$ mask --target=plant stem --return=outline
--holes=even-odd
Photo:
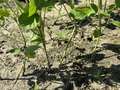
[[[19,29],[19,31],[23,39],[24,43],[24,48],[26,48],[26,40],[24,35],[22,31],[22,29],[19,24],[17,20],[14,18],[13,18],[17,25],[18,25]],[[6,3],[11,11],[12,11],[16,18],[17,17],[19,16],[15,13],[15,12],[11,7],[9,4],[10,3]]]
[[[17,75],[17,76],[12,88],[14,88],[14,87],[16,84],[22,72],[24,67],[23,68],[23,64],[18,74]]]
[[[96,38],[95,46],[92,51],[93,52],[95,52],[97,48],[98,43],[99,45],[100,38]]]
[[[99,8],[98,12],[99,24],[99,30],[101,30],[101,24],[102,20],[101,16],[102,4],[102,0],[98,0],[98,10]]]
[[[98,17],[99,23],[98,27],[99,29],[98,30],[102,31],[102,19],[101,15],[102,5],[102,0],[98,0]],[[100,37],[97,37],[96,39],[95,46],[92,50],[91,52],[95,52],[100,39]],[[95,40],[94,36],[93,37]],[[92,54],[92,56],[93,56],[93,55]]]
[[[104,9],[104,13],[106,10],[107,4],[107,0],[105,0]]]
[[[49,61],[49,56],[48,56],[47,49],[46,49],[46,42],[45,42],[45,32],[44,32],[44,24],[45,24],[45,13],[44,13],[44,19],[42,19],[42,13],[40,12],[40,29],[39,30],[40,37],[42,39],[42,42],[46,56],[47,60],[48,67],[50,69],[51,68],[50,61]],[[46,12],[46,11],[45,11]]]
[[[7,4],[9,8],[15,16],[16,18],[14,18],[13,18],[17,25],[18,25],[19,29],[19,31],[23,39],[24,43],[23,50],[24,48],[24,51],[27,46],[27,42],[24,35],[22,31],[22,29],[17,20],[16,17],[17,19],[18,16],[9,4],[10,3],[6,2],[6,6]],[[25,64],[27,63],[23,63],[23,67],[21,68],[22,70],[20,71],[23,71],[23,76],[25,72]],[[18,77],[19,79],[19,74]],[[14,2],[15,4],[15,1]],[[25,62],[26,62],[26,61],[25,60]]]
[[[26,69],[26,67],[25,69],[26,65],[26,60],[23,60],[23,68],[22,66],[23,70],[22,74],[24,77]]]
[[[71,37],[70,37],[68,42],[63,53],[63,56],[60,62],[62,65],[64,57],[66,56],[67,50],[69,46],[69,45],[74,37],[75,37],[76,32],[77,28],[75,21],[73,21],[69,14],[68,10],[67,9],[63,3],[63,6],[65,10],[66,11],[68,16],[69,16],[70,20],[74,22],[74,29],[73,29]]]
[[[102,31],[102,19],[101,15],[102,5],[102,0],[98,0],[98,13],[99,25],[98,24],[99,29],[98,30]],[[92,52],[95,52],[96,49],[100,39],[98,36],[95,44],[95,46],[92,50]]]

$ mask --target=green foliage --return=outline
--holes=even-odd
[[[20,48],[14,48],[10,50],[9,49],[8,53],[13,53],[18,54],[22,51],[21,50]]]
[[[35,14],[31,16],[30,17],[28,13],[24,13],[20,15],[18,19],[19,20],[19,24],[27,29],[32,29],[36,28],[39,23],[39,15],[37,14]]]
[[[120,0],[115,0],[116,7],[119,8],[120,8]]]
[[[95,13],[95,11],[90,7],[75,7],[77,8],[73,8],[70,13],[70,14],[73,18],[77,20],[81,20],[85,19],[85,18],[90,16],[91,15]]]
[[[39,48],[41,47],[37,45],[31,45],[33,46],[29,46],[25,48],[24,52],[26,56],[26,57],[30,58],[34,58],[36,55],[35,51]]]
[[[97,29],[93,32],[93,36],[96,38],[100,37],[102,35],[102,31],[99,29]]]
[[[58,38],[58,39],[63,40],[67,40],[68,39],[68,35],[69,31],[63,31],[59,32],[56,32],[56,34]]]
[[[94,71],[92,72],[93,74],[93,78],[96,80],[94,81],[101,80],[104,76],[105,78],[106,73],[105,75],[102,71],[97,70],[99,71]]]
[[[50,8],[54,8],[53,7],[55,3],[56,2],[54,2],[51,0],[30,0],[28,4],[29,5],[26,5],[25,9],[24,7],[24,12],[20,15],[18,19],[21,26],[25,27],[27,29],[33,29],[37,27],[39,23],[40,19],[38,14],[37,13],[38,10],[42,10],[43,8],[47,8],[45,9],[49,11],[52,9]]]
[[[31,1],[27,4],[29,5],[25,5],[27,6],[21,10],[23,10],[23,12],[18,18],[19,24],[26,29],[35,29],[39,23],[39,15],[35,12],[37,12],[37,9],[35,0],[29,0]]]
[[[92,3],[91,6],[91,7],[94,11],[96,14],[98,11],[98,6],[97,5]]]
[[[36,5],[35,0],[30,0],[29,5],[29,17],[35,14],[37,10],[37,9]]]
[[[116,20],[112,21],[112,24],[118,27],[120,27],[120,22],[118,21],[114,21]]]
[[[100,14],[101,18],[105,17],[109,17],[111,15],[107,12],[105,12],[101,10]]]
[[[8,10],[4,8],[0,8],[0,19],[4,19],[2,18],[7,17],[9,16],[9,11]]]
[[[35,36],[31,39],[31,44],[33,45],[37,45],[41,43],[42,42],[41,38],[37,35],[33,35]]]

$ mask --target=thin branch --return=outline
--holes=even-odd
[[[71,16],[70,16],[68,11],[65,5],[63,3],[63,6],[65,10],[66,11],[68,16],[69,16],[70,20],[73,21],[74,27],[74,29],[73,29],[71,37],[70,37],[68,42],[65,48],[62,59],[61,60],[61,65],[63,62],[63,60],[66,55],[68,47],[69,47],[69,43],[70,44],[72,40],[75,36],[77,28],[77,26],[75,22],[75,21],[72,20]]]

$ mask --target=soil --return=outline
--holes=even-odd
[[[23,66],[23,60],[25,59],[23,53],[10,53],[10,49],[15,48],[22,47],[24,43],[20,33],[18,27],[14,21],[10,18],[9,18],[1,28],[0,33],[0,90],[34,90],[33,88],[35,86],[39,88],[35,90],[120,90],[120,28],[116,27],[114,29],[106,27],[107,26],[103,25],[103,35],[99,38],[99,42],[95,45],[95,40],[92,40],[91,35],[95,29],[94,25],[98,24],[97,23],[96,20],[92,19],[92,21],[88,19],[81,23],[77,23],[78,27],[77,33],[69,45],[69,47],[66,51],[66,55],[63,59],[64,64],[60,65],[60,61],[62,56],[64,53],[65,48],[68,42],[70,36],[73,29],[73,24],[67,15],[67,14],[63,8],[61,10],[60,15],[58,12],[60,7],[58,4],[55,9],[48,13],[47,12],[46,19],[47,23],[44,25],[46,25],[45,30],[47,50],[49,57],[50,63],[52,64],[52,68],[48,70],[47,66],[46,57],[44,53],[43,47],[38,49],[36,52],[36,54],[35,58],[27,60],[26,63],[26,69],[24,75],[22,75],[21,69]],[[28,31],[23,31],[25,36],[28,41],[28,45],[31,38],[32,32]],[[57,34],[64,32],[66,36],[62,37]],[[64,16],[62,17],[58,17],[58,15]],[[70,9],[67,7],[66,5],[67,9]],[[94,47],[96,47],[95,51]]]

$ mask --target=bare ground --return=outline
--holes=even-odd
[[[62,18],[61,18],[57,21],[57,25],[51,26],[53,25],[57,15],[52,12],[50,12],[47,17],[48,21],[47,25],[49,25],[49,31],[46,27],[46,34],[47,38],[46,38],[49,56],[50,59],[53,64],[53,70],[51,71],[47,70],[44,66],[46,66],[46,59],[42,49],[38,50],[36,58],[27,62],[25,76],[20,76],[16,84],[14,84],[18,75],[21,70],[23,57],[21,54],[19,55],[8,53],[9,50],[14,47],[18,47],[18,45],[23,45],[22,38],[18,37],[19,34],[18,27],[12,27],[16,25],[14,23],[8,24],[7,30],[1,31],[0,36],[0,86],[0,90],[33,90],[31,89],[35,84],[36,80],[38,81],[40,88],[37,90],[72,90],[72,86],[75,90],[119,90],[120,88],[119,83],[120,85],[120,29],[118,28],[114,30],[111,30],[107,28],[105,28],[104,32],[105,32],[103,36],[101,37],[98,46],[102,48],[94,53],[91,53],[91,49],[94,45],[92,44],[95,42],[90,42],[86,39],[90,36],[85,34],[91,33],[90,28],[95,29],[88,25],[83,26],[82,29],[85,30],[84,34],[85,38],[84,36],[85,41],[82,41],[81,36],[81,31],[79,31],[79,32],[73,40],[67,52],[68,53],[69,53],[67,57],[65,58],[66,66],[59,67],[59,62],[62,52],[63,54],[63,49],[66,44],[64,41],[61,41],[59,45],[57,40],[52,41],[49,35],[51,31],[54,39],[59,38],[55,34],[64,30],[64,23],[66,23],[70,21],[66,16]],[[19,40],[18,44],[15,40]],[[70,62],[74,60],[76,62]],[[87,86],[87,88],[84,87]],[[47,88],[45,89],[42,88]]]

